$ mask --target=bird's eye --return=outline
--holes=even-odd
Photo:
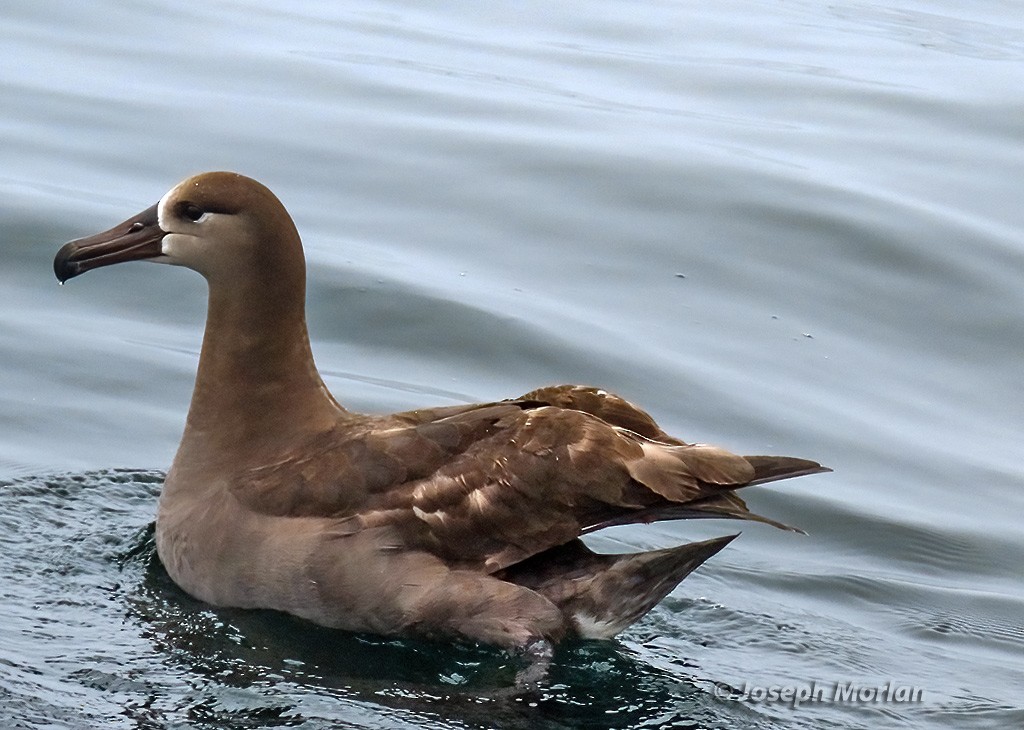
[[[205,214],[205,211],[196,205],[189,203],[184,206],[182,212],[185,217],[194,222],[198,222]]]

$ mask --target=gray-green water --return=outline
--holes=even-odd
[[[7,727],[390,727],[1011,728],[1024,724],[1024,469],[1020,466],[1024,377],[1024,28],[1015,3],[873,2],[312,3],[7,1],[0,10],[0,644],[0,725]],[[203,280],[186,270],[140,264],[105,269],[57,288],[49,264],[62,241],[100,230],[151,204],[186,174],[231,168],[265,181],[292,211],[308,248],[310,332],[321,371],[342,403],[368,412],[512,396],[544,383],[581,382],[609,388],[649,408],[672,433],[747,453],[778,452],[819,459],[837,472],[750,492],[752,508],[809,530],[806,538],[755,525],[616,643],[566,646],[540,695],[519,699],[502,692],[514,670],[500,653],[333,634],[273,615],[210,610],[175,589],[154,558],[149,528],[161,477],[181,435],[206,307]],[[921,701],[773,703],[717,697],[716,687],[814,686],[916,686]],[[651,548],[729,532],[735,525],[704,522],[617,529],[594,540],[598,548]]]

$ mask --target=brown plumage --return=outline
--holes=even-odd
[[[749,512],[735,488],[827,470],[815,462],[787,457],[738,456],[713,446],[687,444],[663,432],[648,414],[616,395],[585,386],[558,386],[539,389],[512,400],[372,416],[348,412],[328,393],[312,361],[304,315],[304,264],[299,236],[282,204],[261,184],[233,173],[206,173],[180,183],[152,208],[103,234],[69,243],[56,255],[55,272],[62,281],[99,266],[138,258],[184,265],[203,273],[210,286],[207,328],[185,433],[162,492],[157,522],[157,549],[171,577],[190,594],[217,605],[277,609],[343,629],[469,639],[514,648],[576,636],[606,639],[638,619],[732,537],[639,554],[599,555],[585,547],[579,536],[611,525],[717,516],[777,523]]]

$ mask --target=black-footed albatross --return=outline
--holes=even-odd
[[[212,172],[185,179],[150,208],[106,232],[66,243],[54,259],[55,276],[62,282],[94,268],[136,259],[194,268],[209,281],[208,315],[195,385],[183,437],[160,496],[156,526],[157,553],[173,580],[192,596],[218,606],[280,610],[329,627],[382,634],[470,640],[522,651],[572,637],[608,639],[642,617],[686,576],[736,535],[661,550],[619,555],[592,553],[579,536],[613,525],[691,518],[732,518],[777,523],[749,512],[734,489],[829,470],[815,462],[791,457],[739,456],[713,446],[686,443],[665,433],[647,413],[615,395],[596,388],[571,385],[545,387],[510,400],[370,416],[346,410],[330,395],[313,362],[305,319],[305,262],[299,235],[287,211],[271,191],[255,180],[231,172]]]

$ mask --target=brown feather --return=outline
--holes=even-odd
[[[119,261],[150,257],[199,270],[210,284],[207,326],[185,432],[162,491],[156,525],[157,552],[174,581],[193,596],[217,605],[281,610],[343,629],[462,637],[515,648],[568,635],[608,635],[642,615],[689,571],[726,543],[725,539],[630,556],[595,556],[577,541],[581,534],[612,525],[670,519],[721,517],[777,523],[752,514],[734,491],[740,487],[826,470],[817,463],[788,457],[739,456],[709,445],[689,444],[665,433],[649,414],[620,397],[592,387],[564,385],[541,388],[514,400],[416,410],[378,417],[348,412],[330,395],[313,361],[305,319],[305,264],[301,241],[291,217],[268,187],[236,173],[212,171],[183,180],[151,208],[104,233],[64,244],[54,262],[61,280]]]
[[[552,602],[568,617],[576,634],[583,638],[609,638],[642,617],[696,568],[723,548],[739,535],[733,535],[661,550],[626,554],[600,554],[592,552],[579,540],[551,549],[502,571],[499,577],[535,591]]]
[[[363,514],[368,525],[393,525],[411,549],[425,549],[455,564],[495,572],[584,534],[610,525],[660,520],[716,517],[755,520],[785,528],[779,523],[750,513],[740,499],[722,488],[743,486],[754,480],[772,480],[824,469],[814,462],[786,457],[744,457],[704,444],[663,443],[606,422],[592,413],[537,402],[545,391],[536,391],[523,400],[398,414],[390,418],[355,420],[296,446],[295,453],[242,474],[232,486],[233,493],[250,508],[269,515],[344,517]],[[621,403],[591,389],[558,389],[561,399],[586,397],[590,406],[613,403],[615,413],[631,413]]]

